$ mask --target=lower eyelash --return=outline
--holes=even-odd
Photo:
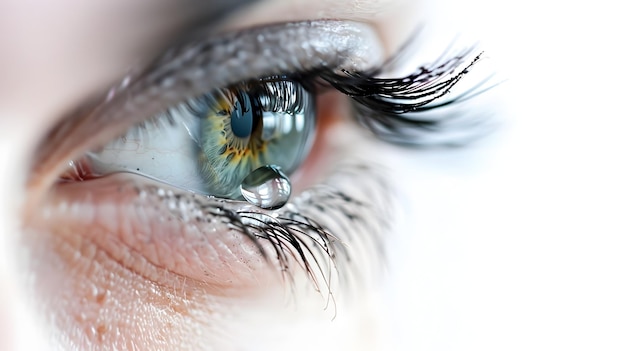
[[[303,270],[318,291],[325,289],[330,299],[333,271],[338,273],[340,282],[361,282],[373,277],[364,277],[357,267],[349,268],[350,262],[360,262],[351,255],[367,255],[369,265],[378,266],[375,262],[382,259],[382,237],[390,225],[392,196],[380,169],[364,163],[343,163],[326,184],[320,184],[304,192],[279,211],[269,212],[254,209],[250,206],[241,207],[241,202],[211,198],[188,193],[175,193],[156,187],[137,190],[150,193],[163,203],[170,203],[169,209],[172,214],[189,222],[191,212],[194,221],[218,221],[243,235],[254,243],[258,250],[269,263],[276,262],[286,281],[293,281],[293,269],[298,266]],[[381,190],[369,195],[375,201],[362,201],[349,192],[330,185],[340,178],[352,179],[358,174],[359,178],[373,182],[361,186]],[[269,243],[269,248],[264,243]]]

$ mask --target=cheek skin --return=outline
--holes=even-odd
[[[31,271],[36,272],[38,278],[34,287],[37,291],[38,301],[50,322],[53,342],[69,348],[85,349],[115,346],[120,349],[131,349],[133,344],[143,346],[147,349],[155,349],[162,345],[173,345],[190,342],[189,333],[209,328],[203,321],[193,317],[201,302],[211,305],[206,301],[199,301],[200,294],[190,287],[166,288],[127,269],[94,244],[75,236],[73,240],[57,237],[52,233],[29,231],[27,235],[33,254]]]

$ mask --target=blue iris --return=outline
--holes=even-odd
[[[315,129],[315,115],[314,96],[299,83],[288,80],[274,80],[237,86],[207,94],[202,98],[207,108],[201,118],[198,163],[198,169],[206,185],[206,193],[219,197],[240,198],[239,186],[245,177],[258,168],[265,165],[276,165],[289,174],[296,170],[308,154],[313,140]]]

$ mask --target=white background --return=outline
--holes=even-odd
[[[468,32],[480,39],[489,61],[507,81],[498,88],[498,118],[504,122],[496,135],[468,149],[407,154],[407,162],[414,170],[406,182],[416,214],[393,253],[391,271],[395,273],[388,293],[397,304],[391,312],[395,325],[394,337],[400,350],[626,350],[626,161],[626,115],[622,101],[626,100],[623,67],[626,28],[621,8],[606,1],[585,2],[579,1],[443,1],[432,1],[432,17],[455,31]]]

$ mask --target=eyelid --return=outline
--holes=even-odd
[[[89,148],[102,144],[132,125],[152,116],[164,109],[183,100],[229,84],[269,75],[311,71],[319,68],[334,69],[365,70],[379,63],[382,57],[382,45],[374,30],[365,24],[328,20],[278,24],[253,28],[205,39],[198,36],[167,51],[149,66],[139,71],[132,72],[116,87],[110,89],[103,101],[88,113],[68,116],[50,132],[34,159],[34,168],[30,182],[31,187],[47,187],[68,160]]]

